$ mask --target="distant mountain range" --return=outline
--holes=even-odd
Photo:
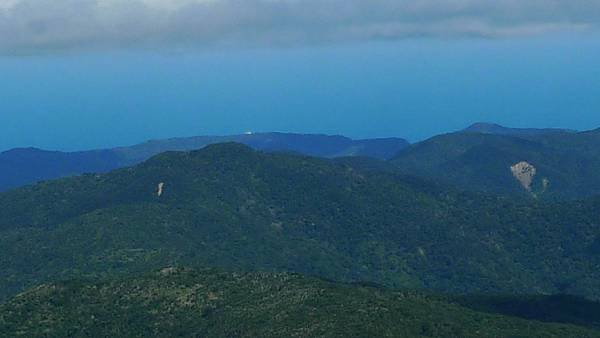
[[[530,197],[546,199],[573,199],[600,195],[600,134],[600,130],[581,132],[565,129],[510,128],[488,123],[477,123],[461,131],[436,136],[411,145],[402,138],[354,140],[341,136],[311,135],[276,133],[264,133],[227,136],[179,138],[151,141],[137,145],[112,149],[65,153],[28,148],[11,150],[0,154],[0,192],[40,181],[88,173],[103,173],[119,168],[131,166],[142,162],[153,156],[166,151],[186,151],[200,149],[211,144],[230,142],[242,143],[255,149],[270,152],[292,152],[324,158],[336,158],[338,162],[346,162],[364,169],[391,171],[422,178],[462,189],[525,198]]]
[[[537,128],[510,128],[502,126],[497,124],[491,123],[483,123],[479,122],[481,123],[476,123],[463,130],[466,132],[470,132],[486,134],[502,135],[515,136],[537,136],[550,134],[563,133],[575,133],[578,131],[567,129],[545,128],[541,129]]]
[[[200,149],[210,144],[229,142],[238,142],[262,151],[285,151],[302,153],[306,155],[330,158],[348,156],[364,156],[382,159],[388,159],[410,144],[406,140],[398,138],[390,138],[354,140],[341,136],[333,136],[310,134],[271,133],[255,133],[250,134],[227,136],[205,136],[156,140],[128,147],[100,150],[73,152],[48,151],[34,148],[20,148],[0,153],[0,192],[10,189],[44,180],[77,175],[84,173],[101,173],[123,167],[134,165],[162,152],[169,151],[183,151]]]

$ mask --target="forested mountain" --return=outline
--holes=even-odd
[[[94,174],[42,183],[0,194],[0,289],[3,300],[39,283],[63,278],[111,276],[181,264],[196,267],[218,267],[239,271],[292,271],[343,281],[370,281],[393,287],[425,288],[453,293],[551,294],[561,292],[600,300],[600,219],[600,200],[551,204],[535,201],[522,201],[473,193],[457,193],[417,179],[379,170],[361,169],[328,160],[289,154],[270,154],[257,152],[241,144],[218,144],[199,151],[161,154],[135,167],[122,169],[106,174]]]
[[[403,174],[420,177],[459,189],[505,195],[520,198],[537,198],[553,200],[575,199],[600,195],[600,178],[596,173],[600,171],[600,130],[581,132],[564,129],[508,128],[495,124],[477,123],[459,132],[440,135],[412,145],[399,138],[360,140],[352,140],[346,137],[308,134],[262,133],[227,136],[180,138],[151,141],[134,146],[102,150],[67,153],[45,151],[32,148],[11,150],[0,154],[0,192],[39,181],[88,173],[104,173],[112,170],[137,164],[165,151],[187,151],[200,149],[210,144],[229,142],[237,142],[265,152],[294,152],[306,155],[327,158],[340,158],[340,162],[349,161],[362,168],[368,166],[373,170],[396,171]]]
[[[365,156],[386,159],[393,157],[397,152],[408,145],[407,141],[397,138],[354,140],[341,136],[333,136],[310,134],[271,133],[255,133],[250,134],[227,136],[205,136],[185,138],[176,138],[150,141],[145,143],[128,147],[101,150],[74,152],[66,152],[48,151],[32,148],[14,149],[0,154],[0,192],[13,188],[45,180],[76,175],[84,173],[101,173],[123,167],[134,165],[162,152],[169,151],[183,151],[200,149],[210,144],[226,142],[239,142],[260,150],[269,151],[283,151],[296,152],[308,155],[320,157]]]
[[[397,291],[357,285],[338,284],[288,273],[259,273],[239,274],[225,273],[212,270],[196,271],[179,268],[165,268],[152,274],[95,282],[77,280],[43,285],[16,297],[0,307],[0,336],[62,337],[75,336],[110,337],[176,337],[374,337],[600,337],[600,332],[568,324],[546,323],[475,311],[442,298],[411,291]]]
[[[447,183],[462,189],[498,193],[513,196],[533,196],[538,198],[561,199],[581,198],[600,194],[600,177],[596,174],[600,169],[600,130],[577,132],[561,130],[527,129],[512,129],[500,127],[475,125],[465,131],[437,136],[402,150],[392,161],[401,172]]]

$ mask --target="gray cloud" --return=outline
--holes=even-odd
[[[247,46],[315,44],[358,40],[395,39],[411,37],[479,37],[490,38],[537,35],[560,32],[587,31],[596,32],[600,26],[600,0],[351,0],[0,0],[0,54],[36,53],[56,50],[98,48],[144,48],[224,46]]]

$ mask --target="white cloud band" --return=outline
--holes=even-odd
[[[0,0],[0,54],[35,52],[66,49],[95,48],[119,48],[140,47],[159,48],[167,46],[254,45],[288,45],[376,39],[392,39],[421,36],[442,37],[501,37],[545,34],[554,32],[595,31],[600,25],[600,0],[356,0]]]

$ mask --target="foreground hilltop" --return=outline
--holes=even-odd
[[[233,274],[211,270],[197,271],[178,268],[165,268],[158,272],[141,276],[116,279],[100,282],[73,281],[42,285],[18,296],[0,307],[0,335],[13,336],[62,336],[149,337],[153,336],[258,337],[357,337],[600,337],[600,332],[572,325],[545,323],[475,311],[440,298],[412,291],[395,291],[363,286],[339,284],[287,273],[255,273]]]
[[[137,164],[165,151],[185,151],[201,149],[207,145],[226,142],[238,142],[259,150],[296,152],[307,155],[329,158],[348,156],[363,156],[381,159],[389,159],[409,144],[406,140],[398,138],[390,138],[355,140],[345,137],[313,134],[271,133],[247,133],[249,134],[226,136],[204,136],[155,140],[132,146],[90,151],[70,152],[49,151],[32,148],[15,149],[0,153],[0,192],[10,189],[44,180],[77,175],[84,173],[101,173],[120,168]]]
[[[195,267],[218,267],[238,271],[294,271],[341,281],[370,281],[393,287],[424,288],[454,293],[548,294],[567,293],[600,300],[600,220],[600,202],[596,200],[551,204],[532,201],[520,201],[472,193],[458,193],[418,179],[380,170],[361,169],[327,160],[289,154],[261,153],[239,143],[211,145],[199,151],[163,153],[137,166],[101,175],[87,175],[47,182],[0,194],[0,299],[5,299],[32,286],[52,280],[84,276],[93,278],[120,275],[179,264]]]

